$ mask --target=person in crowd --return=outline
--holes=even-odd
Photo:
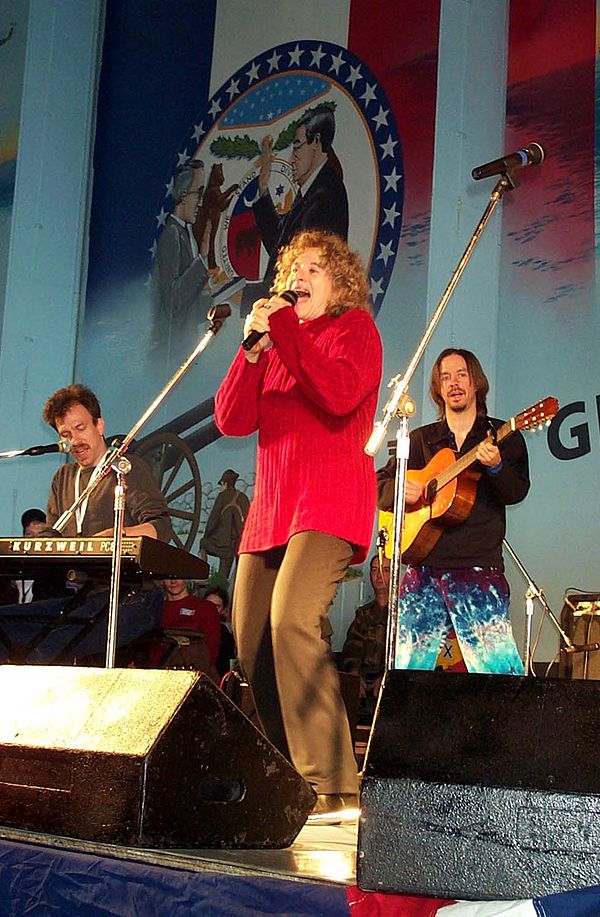
[[[468,672],[523,674],[524,668],[513,637],[509,612],[509,588],[504,573],[502,546],[506,525],[506,506],[522,502],[529,489],[528,456],[523,436],[517,431],[497,445],[493,434],[503,422],[487,415],[487,400],[489,384],[479,361],[469,350],[448,348],[439,355],[432,368],[430,392],[439,412],[439,421],[414,430],[410,437],[409,469],[425,469],[439,450],[448,449],[459,457],[475,449],[473,466],[461,472],[455,501],[447,509],[453,524],[447,526],[443,515],[422,529],[424,537],[415,539],[415,545],[422,545],[423,557],[409,564],[399,589],[399,622],[396,660],[399,668],[434,669],[442,643],[453,626]],[[435,499],[424,481],[428,475],[414,476],[407,475],[405,498],[407,514],[420,511]],[[378,502],[380,509],[392,510],[394,499],[395,458],[378,472]]]
[[[39,535],[47,525],[46,515],[43,510],[36,508],[32,508],[26,510],[22,515],[21,520],[21,524],[24,537],[31,538]]]
[[[244,523],[247,516],[250,504],[248,497],[235,486],[239,476],[233,469],[225,469],[218,483],[222,489],[215,500],[207,521],[205,531],[200,543],[200,555],[204,560],[207,554],[219,558],[218,576],[228,579],[235,559]]]
[[[33,538],[40,535],[43,530],[47,527],[46,515],[43,510],[36,508],[31,508],[24,511],[21,517],[21,525],[24,538]],[[34,596],[35,580],[21,578],[14,581],[18,592],[18,600],[20,604],[28,604],[40,595]]]
[[[229,595],[226,590],[216,584],[208,588],[204,594],[204,598],[216,606],[220,620],[220,636],[219,653],[215,663],[220,679],[230,671],[237,657],[235,643],[231,629],[231,619]]]
[[[363,562],[370,544],[374,517],[376,484],[372,460],[363,451],[372,427],[382,369],[382,344],[370,311],[367,279],[359,258],[338,235],[317,231],[301,233],[281,252],[272,297],[256,301],[245,323],[245,336],[254,330],[262,336],[249,351],[240,348],[215,398],[215,422],[224,435],[243,436],[258,431],[256,479],[253,499],[241,539],[233,607],[233,630],[242,671],[251,687],[265,734],[314,788],[319,798],[310,820],[336,823],[357,812],[357,772],[348,722],[329,646],[322,638],[322,622],[349,564]],[[290,289],[298,296],[295,307],[278,294]]]
[[[203,672],[216,681],[218,680],[215,665],[219,654],[221,625],[219,613],[214,603],[190,593],[187,581],[183,579],[166,579],[161,582],[164,593],[164,601],[160,624],[164,635],[161,645],[160,657],[155,653],[155,662],[168,666],[177,663],[177,659],[173,662],[175,655],[185,657],[185,666]]]
[[[360,677],[359,700],[359,721],[366,724],[372,720],[382,678],[386,665],[386,644],[388,613],[388,600],[390,576],[390,562],[388,558],[375,555],[371,559],[369,569],[370,580],[374,594],[373,600],[358,608],[354,618],[348,629],[341,656],[341,669]]]

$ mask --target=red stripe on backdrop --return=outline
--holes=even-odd
[[[518,283],[536,290],[536,296],[547,300],[560,299],[565,290],[581,288],[594,279],[594,177],[596,0],[530,0],[526,3],[511,3],[509,38],[506,152],[532,141],[540,142],[547,156],[541,166],[527,171],[522,180],[523,187],[512,195],[504,212],[504,228],[510,243],[510,257],[517,270]],[[572,309],[574,299],[567,297],[562,301]]]
[[[348,42],[348,48],[366,63],[378,78],[393,106],[403,150],[405,182],[404,225],[413,221],[416,214],[430,211],[431,201],[437,73],[439,18],[440,0],[423,0],[418,4],[399,4],[397,0],[370,0],[370,2],[353,2],[351,7]]]

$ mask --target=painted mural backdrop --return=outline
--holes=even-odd
[[[2,319],[13,203],[16,168],[23,75],[24,68],[29,0],[4,0],[0,7],[0,324]]]
[[[245,311],[263,276],[269,256],[253,216],[259,158],[265,136],[272,137],[274,160],[268,191],[282,216],[294,203],[293,154],[298,122],[315,107],[325,106],[336,120],[330,163],[346,189],[349,206],[349,238],[367,262],[378,322],[387,329],[385,377],[405,367],[425,321],[435,115],[439,3],[399,4],[394,0],[307,2],[300,7],[257,0],[179,0],[175,5],[156,0],[108,0],[96,143],[88,291],[77,373],[101,394],[110,431],[125,433],[194,345],[209,304],[224,296],[234,312],[213,344],[180,383],[149,427],[160,438],[179,436],[189,448],[176,474],[177,452],[170,459],[187,511],[201,493],[200,535],[223,471],[230,466],[240,474],[239,486],[250,494],[253,486],[254,442],[218,439],[212,421],[212,397],[239,344]],[[528,439],[534,483],[527,501],[509,511],[509,541],[558,614],[566,588],[598,590],[598,510],[600,430],[597,360],[599,322],[595,244],[596,0],[535,0],[511,3],[505,152],[535,140],[547,155],[502,202],[502,248],[495,411],[509,417],[543,396],[557,396],[562,411],[547,433]],[[173,326],[168,336],[152,340],[152,270],[163,231],[173,209],[173,181],[179,167],[195,157],[204,160],[210,194],[198,218],[209,226],[210,268],[198,314],[188,314],[184,332]],[[526,582],[508,561],[516,620],[522,630]],[[537,658],[552,658],[556,644],[554,630],[546,624]],[[184,489],[196,464],[195,490]]]
[[[201,489],[199,532],[201,536],[224,469],[231,468],[241,475],[236,486],[252,495],[255,442],[220,439],[212,421],[212,398],[240,342],[245,314],[262,290],[270,252],[255,217],[261,151],[268,136],[273,158],[268,190],[280,219],[286,217],[296,201],[295,158],[302,155],[304,119],[318,112],[331,120],[335,131],[327,162],[348,197],[349,243],[360,252],[367,267],[375,313],[394,307],[386,295],[396,270],[409,277],[419,303],[426,301],[426,273],[432,176],[439,0],[428,0],[420,15],[408,14],[398,35],[396,2],[383,0],[374,5],[338,0],[324,17],[321,4],[311,0],[303,6],[303,32],[286,20],[285,8],[265,2],[252,4],[252,35],[235,18],[241,7],[227,0],[218,4],[185,0],[173,6],[153,0],[108,3],[99,100],[87,302],[78,358],[79,375],[100,394],[110,433],[125,433],[189,353],[206,326],[206,312],[214,302],[229,301],[233,314],[211,345],[182,380],[142,437],[141,447],[151,459],[166,438],[170,451],[167,461],[182,508],[183,529]],[[203,161],[206,188],[190,228],[173,226],[174,188],[180,168],[194,159]],[[183,229],[188,262],[173,266],[173,285],[182,293],[164,326],[165,309],[156,285],[156,265],[169,241],[164,228]],[[208,274],[192,303],[177,280],[190,263],[196,248],[205,248]],[[199,478],[188,489],[195,462]],[[182,438],[188,451],[177,457]]]
[[[598,356],[600,308],[596,285],[594,177],[596,173],[595,126],[598,107],[595,70],[596,0],[575,0],[567,6],[557,0],[535,0],[526,4],[512,2],[510,20],[506,150],[516,149],[532,140],[541,144],[547,154],[543,163],[528,171],[520,186],[505,199],[503,211],[503,239],[497,377],[504,400],[498,407],[506,415],[548,394],[558,397],[562,409],[545,436],[528,440],[533,473],[531,493],[523,504],[510,510],[509,535],[512,545],[538,586],[544,589],[555,615],[560,615],[564,592],[570,588],[588,593],[600,592],[599,540],[600,428]],[[551,659],[556,647],[556,629],[546,623],[538,658]],[[510,564],[514,601],[523,609],[527,582]]]

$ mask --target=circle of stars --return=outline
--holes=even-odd
[[[210,132],[218,120],[250,90],[267,78],[300,70],[304,74],[313,72],[337,84],[354,99],[371,134],[372,146],[377,158],[379,190],[379,210],[377,222],[377,232],[369,274],[370,291],[375,313],[379,309],[391,276],[398,248],[402,221],[403,191],[403,171],[401,145],[391,105],[376,78],[367,66],[349,50],[325,41],[301,41],[283,44],[267,50],[246,64],[230,77],[208,102],[206,109],[194,124],[187,143],[177,154],[176,170],[192,157],[203,136]],[[168,198],[172,195],[173,178],[166,186],[165,201],[156,217],[157,231],[162,228],[170,211]],[[276,112],[266,112],[266,117],[277,118]],[[153,256],[156,249],[156,239],[150,250]]]

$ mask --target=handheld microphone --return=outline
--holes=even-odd
[[[33,456],[57,452],[64,453],[70,453],[71,449],[71,442],[62,440],[57,443],[31,447],[23,451],[22,455],[29,455]]]
[[[242,343],[242,346],[245,351],[250,351],[266,332],[260,332],[253,329],[247,336]],[[292,290],[286,290],[279,294],[278,295],[292,306],[296,305],[299,296]]]
[[[498,159],[491,161],[473,169],[471,174],[474,180],[479,180],[500,174],[506,173],[512,169],[530,165],[536,165],[541,163],[545,157],[544,149],[537,143],[533,142],[522,149]]]

